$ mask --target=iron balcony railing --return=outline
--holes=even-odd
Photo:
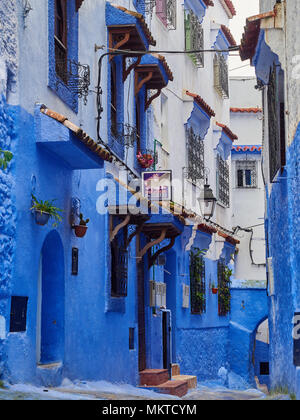
[[[185,50],[189,51],[204,50],[204,33],[202,25],[196,15],[190,10],[185,10]],[[196,67],[200,68],[204,67],[204,55],[203,51],[198,53],[191,53],[190,56]]]
[[[187,131],[187,147],[188,157],[187,178],[196,184],[200,180],[204,180],[205,173],[204,158],[204,143],[200,136],[195,133],[191,126]]]
[[[169,29],[174,30],[176,29],[177,21],[177,1],[175,0],[156,0],[156,13],[167,27]]]

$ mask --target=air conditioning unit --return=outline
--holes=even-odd
[[[149,303],[150,307],[166,308],[166,284],[152,281],[150,281],[150,301]]]
[[[183,298],[182,307],[186,309],[189,309],[190,303],[190,287],[188,286],[189,285],[183,284]]]

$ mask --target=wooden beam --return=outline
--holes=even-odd
[[[142,57],[141,55],[137,57],[137,60],[126,69],[126,57],[124,57],[124,65],[123,78],[123,82],[125,82],[131,71],[137,67],[140,64]]]
[[[130,218],[131,217],[129,213],[124,220],[123,222],[122,222],[114,228],[114,230],[113,231],[111,227],[110,242],[112,242],[117,235],[118,233],[121,229],[129,224]]]
[[[114,33],[110,31],[109,34],[109,44],[110,52],[112,52],[119,49],[129,41],[131,32],[129,29],[128,31],[124,33],[124,38],[119,41],[116,45],[113,45],[113,37]],[[110,61],[115,57],[112,55],[110,55],[109,60]]]
[[[152,79],[153,75],[153,71],[150,71],[146,77],[139,82],[139,75],[137,71],[135,74],[135,96],[137,96],[141,89],[144,85],[146,83],[150,80]]]
[[[176,238],[175,236],[170,239],[170,243],[166,246],[157,251],[153,256],[151,256],[149,263],[149,269],[153,266],[156,260],[159,256],[161,254],[168,251],[169,250],[173,247],[175,243]]]
[[[150,106],[154,99],[158,98],[161,94],[162,89],[158,89],[156,94],[152,95],[147,101],[145,106],[145,110],[147,110]]]
[[[160,244],[165,238],[167,233],[167,228],[164,228],[161,233],[160,237],[157,239],[149,242],[138,254],[138,258],[143,258],[143,256],[147,253],[149,249],[156,245]]]
[[[126,243],[126,248],[128,248],[128,247],[135,236],[139,235],[141,232],[145,223],[144,221],[143,223],[139,224],[136,228],[134,232],[127,238]]]

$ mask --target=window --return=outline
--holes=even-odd
[[[206,310],[206,293],[205,270],[205,261],[201,250],[197,248],[193,248],[190,254],[190,285],[191,307],[191,314],[203,314]]]
[[[55,0],[55,33],[54,37],[55,47],[55,62],[56,74],[67,84],[68,81],[67,76],[67,55],[68,57],[67,48],[67,0]]]
[[[269,362],[261,362],[260,365],[260,375],[264,376],[268,376],[269,374]]]
[[[177,4],[176,0],[156,0],[156,13],[159,18],[162,22],[168,29],[172,29],[174,30],[176,29],[177,13]]]
[[[236,164],[236,184],[237,188],[256,188],[257,186],[257,165],[256,161],[242,160],[244,161],[237,161]]]
[[[231,297],[230,286],[231,282],[230,277],[232,273],[231,272],[226,265],[224,259],[220,259],[218,263],[218,310],[219,316],[227,316],[230,311],[231,307]]]
[[[188,177],[192,182],[196,184],[200,180],[204,179],[204,143],[200,136],[195,133],[192,127],[187,129],[187,140],[188,162]]]
[[[197,16],[190,10],[185,10],[185,50],[187,51],[204,50],[204,33],[203,28]],[[200,68],[204,66],[204,52],[198,53],[191,53],[190,57],[195,65],[195,66]]]
[[[286,163],[286,159],[285,128],[285,115],[284,92],[284,73],[274,64],[273,68],[270,73],[267,98],[268,100],[268,114],[269,136],[269,154],[270,176],[270,180],[273,181],[279,169],[284,167]]]
[[[217,171],[216,175],[217,187],[217,197],[218,201],[226,207],[230,207],[230,191],[229,164],[224,160],[222,158],[219,154],[217,157]]]
[[[229,87],[228,66],[227,61],[225,57],[220,53],[216,53],[214,57],[214,86],[219,95],[224,99],[228,99],[229,97]]]
[[[126,245],[128,234],[128,230],[126,226],[125,228],[121,229],[117,236],[114,239],[111,244],[111,297],[127,297],[128,270],[128,253]],[[113,228],[118,225],[121,221],[118,217],[114,217],[112,221],[113,224]]]
[[[25,332],[26,330],[27,307],[28,301],[28,297],[22,297],[12,296],[11,299],[10,325],[10,332]]]

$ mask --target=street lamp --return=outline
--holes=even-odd
[[[207,220],[211,219],[213,216],[215,209],[215,207],[217,200],[214,196],[212,190],[208,184],[207,180],[201,195],[198,199],[198,200],[202,214],[203,217]]]

